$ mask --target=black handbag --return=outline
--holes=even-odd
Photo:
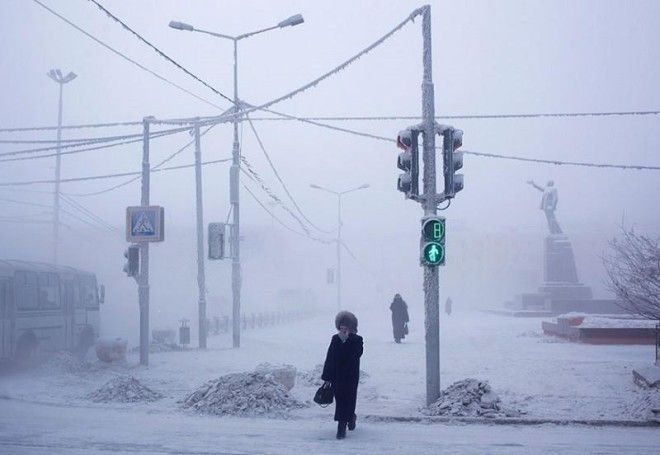
[[[320,405],[322,407],[326,407],[333,403],[334,395],[331,387],[321,386],[316,392],[314,396],[313,401]]]
[[[410,334],[409,333],[408,323],[405,323],[404,328],[404,334],[406,335]]]

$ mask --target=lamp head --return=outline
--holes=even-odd
[[[192,25],[181,22],[175,21],[170,21],[168,26],[174,29],[188,31],[192,31],[195,29]]]
[[[278,23],[278,27],[283,28],[289,26],[295,26],[300,24],[304,22],[304,17],[300,14],[296,14]]]

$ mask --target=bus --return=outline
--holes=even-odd
[[[104,288],[97,285],[96,276],[92,273],[65,266],[15,260],[0,260],[0,361],[25,361],[38,352],[43,353],[66,350],[76,353],[82,357],[99,337],[100,321],[99,306],[104,300]]]

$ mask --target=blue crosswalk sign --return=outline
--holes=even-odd
[[[126,218],[126,227],[127,241],[132,242],[146,241],[153,242],[164,241],[164,209],[159,206],[135,206],[133,207],[127,207]]]

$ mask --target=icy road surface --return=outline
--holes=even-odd
[[[337,441],[334,437],[335,428],[332,422],[318,419],[294,420],[224,418],[195,416],[180,413],[88,407],[84,408],[30,403],[3,399],[0,403],[0,453],[8,455],[21,454],[99,454],[103,453],[180,454],[331,454],[346,453],[357,454],[494,454],[655,454],[660,441],[660,430],[652,428],[599,428],[575,426],[505,426],[386,423],[359,423],[356,431],[349,434],[347,440]]]

